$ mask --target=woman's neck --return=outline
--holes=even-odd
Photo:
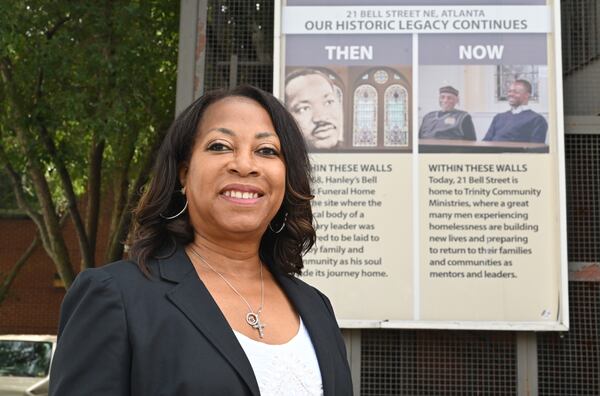
[[[241,278],[256,277],[258,267],[260,262],[259,251],[260,241],[240,241],[211,238],[209,236],[195,233],[194,241],[187,248],[198,254],[216,270],[222,274]]]

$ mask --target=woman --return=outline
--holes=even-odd
[[[87,395],[351,395],[352,389],[345,349],[330,303],[324,295],[293,276],[302,270],[302,256],[313,244],[315,239],[310,202],[310,169],[304,141],[292,117],[273,96],[248,85],[226,92],[210,93],[197,100],[175,120],[158,154],[153,177],[136,211],[130,254],[132,261],[123,261],[82,272],[69,290],[62,306],[58,345],[51,371],[50,396]]]

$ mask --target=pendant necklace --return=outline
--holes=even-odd
[[[260,321],[260,315],[264,306],[264,289],[263,268],[262,263],[259,263],[260,268],[261,294],[261,302],[257,312],[254,311],[249,303],[239,291],[219,272],[212,267],[204,257],[197,252],[191,244],[189,246],[191,250],[201,261],[205,265],[222,279],[232,290],[236,294],[240,297],[247,306],[249,311],[246,316],[246,323],[259,332],[259,337],[263,339],[264,333],[263,329],[266,325]]]

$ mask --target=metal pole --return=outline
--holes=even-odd
[[[203,93],[204,87],[204,76],[206,37],[207,0],[181,0],[180,7],[179,46],[177,76],[176,109],[176,115],[182,111],[198,97]]]
[[[353,384],[353,392],[355,396],[360,396],[361,380],[361,329],[344,329],[342,331],[346,347],[348,360],[351,372]]]
[[[517,332],[517,396],[538,396],[538,372],[537,349],[537,338],[535,332]]]

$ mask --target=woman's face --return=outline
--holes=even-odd
[[[280,207],[285,193],[286,171],[279,140],[269,115],[256,101],[242,97],[230,97],[212,104],[206,110],[198,126],[196,139],[189,164],[180,169],[180,179],[186,190],[186,194],[189,204],[188,209],[192,224],[197,233],[217,235],[245,234],[253,233],[260,237]]]

